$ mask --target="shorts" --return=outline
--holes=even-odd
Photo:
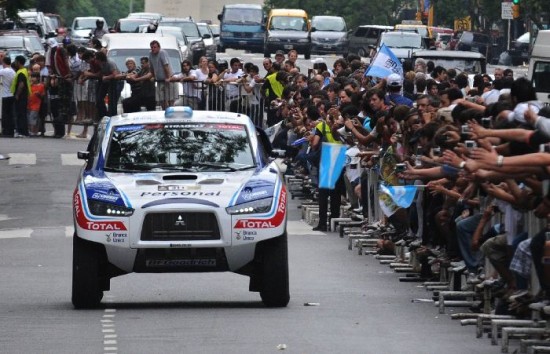
[[[156,81],[156,101],[159,102],[167,101],[170,102],[174,102],[179,96],[179,84],[172,82],[168,83],[161,81]]]
[[[74,83],[74,99],[77,103],[80,102],[90,101],[88,89],[89,89],[89,80],[86,80],[81,84],[77,82]],[[95,92],[94,95],[95,97]]]
[[[37,125],[38,121],[39,113],[39,111],[32,111],[30,109],[27,113],[27,121],[28,125]]]

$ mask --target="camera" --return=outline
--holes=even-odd
[[[461,134],[469,134],[471,131],[468,125],[466,124],[465,124],[461,126]]]
[[[433,151],[433,155],[439,157],[441,156],[441,148],[439,147],[434,147],[432,151]]]
[[[475,141],[471,140],[467,140],[466,142],[465,140],[465,145],[468,150],[470,150],[477,147],[477,143]]]
[[[406,165],[403,163],[397,163],[395,166],[395,172],[398,173],[404,172],[406,169]]]
[[[540,144],[539,147],[539,152],[550,153],[550,145],[546,144]]]
[[[500,213],[502,212],[498,206],[497,205],[493,205],[493,212],[496,213]]]
[[[482,127],[486,128],[490,128],[491,124],[491,118],[487,117],[488,118],[483,118],[481,119]]]
[[[475,103],[476,99],[476,97],[474,96],[467,96],[465,97],[466,101]]]

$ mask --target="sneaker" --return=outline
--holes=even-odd
[[[362,213],[363,209],[361,205],[359,208],[351,209],[354,211],[352,212],[358,213]]]
[[[452,262],[450,263],[451,267],[456,268],[461,267],[465,267],[465,262],[463,260],[456,262]]]
[[[472,272],[468,274],[466,281],[467,284],[473,285],[481,283],[481,280],[476,276],[478,275]]]

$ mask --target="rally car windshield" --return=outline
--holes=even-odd
[[[111,136],[106,157],[105,170],[113,172],[129,172],[144,171],[153,172],[190,171],[194,172],[207,171],[218,171],[222,172],[235,171],[255,168],[255,163],[247,132],[243,125],[227,124],[182,123],[176,124],[127,125],[115,127]]]

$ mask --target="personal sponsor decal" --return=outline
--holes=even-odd
[[[76,188],[73,197],[73,205],[74,215],[77,222],[78,226],[86,230],[99,231],[127,231],[127,229],[123,222],[119,221],[94,221],[87,218],[84,212],[83,207],[81,196]]]
[[[128,234],[126,233],[121,233],[114,232],[106,234],[106,242],[111,243],[125,243],[128,236]]]
[[[274,228],[279,226],[284,220],[286,213],[286,204],[287,200],[286,193],[286,188],[287,187],[283,186],[279,196],[279,200],[276,211],[274,216],[268,219],[241,219],[236,222],[234,226],[235,229],[255,229]]]
[[[216,259],[150,259],[146,260],[146,267],[174,267],[189,266],[212,267],[216,267],[217,264]]]
[[[206,192],[200,191],[164,191],[162,192],[142,192],[140,196],[143,197],[172,197],[193,196],[221,196],[221,191]]]

